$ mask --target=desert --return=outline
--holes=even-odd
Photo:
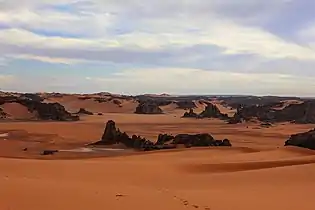
[[[315,191],[315,72],[315,0],[30,0],[0,0],[0,210],[315,210],[313,198]]]
[[[34,210],[39,209],[144,209],[223,209],[311,209],[315,207],[311,198],[314,191],[315,151],[300,145],[305,138],[314,144],[313,122],[283,121],[282,116],[264,121],[254,112],[235,124],[230,122],[238,112],[235,103],[244,104],[248,107],[255,106],[272,109],[284,110],[286,106],[301,104],[301,109],[305,108],[304,103],[310,104],[309,100],[297,99],[298,103],[290,99],[277,97],[270,102],[268,98],[259,105],[253,100],[246,97],[237,99],[210,97],[133,96],[94,94],[85,95],[44,93],[27,95],[15,93],[6,93],[1,99],[2,119],[0,123],[0,172],[1,180],[0,209]],[[210,143],[205,145],[192,142],[185,144],[186,139],[176,140],[178,135],[188,135],[188,139],[194,138],[194,134],[209,134],[215,139],[227,139],[231,146],[220,146]],[[170,136],[172,148],[162,148],[138,146],[127,144],[134,136],[152,141],[152,145],[157,144],[160,134],[166,134]],[[105,125],[110,121],[115,123],[115,129],[106,135]],[[306,133],[307,137],[300,138],[298,144],[293,145],[297,133]],[[308,108],[303,119],[312,119],[313,112]],[[126,140],[119,139],[118,131],[131,136]],[[184,117],[185,111],[197,113],[192,117]],[[291,117],[301,119],[297,112],[293,112]],[[103,139],[105,145],[92,145]],[[144,112],[139,113],[139,106]]]

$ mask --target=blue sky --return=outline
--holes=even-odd
[[[163,0],[157,1],[125,0],[0,0],[0,90],[30,92],[47,91],[84,93],[104,91],[127,94],[156,93],[185,94],[238,94],[314,96],[315,82],[315,16],[313,10],[315,2],[311,0],[194,0]]]

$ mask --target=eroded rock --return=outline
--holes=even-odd
[[[135,111],[136,114],[162,114],[163,112],[161,108],[155,103],[148,101],[146,102],[141,102],[137,107]]]
[[[294,146],[306,148],[310,149],[315,150],[315,129],[309,131],[308,132],[300,133],[292,135],[291,136],[285,143],[285,146]]]

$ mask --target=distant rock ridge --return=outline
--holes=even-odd
[[[195,113],[193,109],[190,109],[189,112],[185,112],[183,116],[181,117],[186,118],[216,118],[224,120],[230,119],[229,118],[227,114],[222,114],[216,105],[215,105],[211,103],[207,103],[207,105],[204,110],[199,114]]]
[[[254,118],[260,121],[273,123],[280,122],[288,122],[302,124],[315,124],[315,100],[310,100],[304,102],[300,104],[291,104],[279,110],[274,108],[273,104],[265,105],[248,106],[242,107],[237,109],[237,111],[233,117],[229,119],[229,122],[233,124],[236,123],[240,123],[244,121],[249,121]]]
[[[6,97],[0,97],[0,105],[2,105],[6,103],[18,103],[26,107],[31,113],[36,112],[38,119],[42,120],[46,120],[67,121],[75,121],[79,120],[79,116],[75,115],[73,115],[65,110],[64,106],[58,103],[44,103],[38,100],[36,100],[23,97],[25,96],[19,97],[13,96],[10,96]]]
[[[149,150],[172,149],[177,148],[178,145],[183,145],[187,147],[197,147],[220,146],[233,146],[228,139],[220,140],[215,140],[211,135],[206,133],[196,134],[179,134],[175,136],[170,135],[166,134],[160,134],[157,139],[156,143],[146,139],[139,136],[134,135],[130,137],[125,133],[116,128],[116,124],[113,120],[109,120],[106,124],[104,132],[100,141],[91,144],[91,146],[102,145],[112,145],[121,143],[122,144],[129,148],[148,151]]]
[[[136,108],[135,113],[138,114],[163,114],[163,112],[161,108],[155,103],[151,101],[143,101],[145,102],[140,102],[138,106]]]

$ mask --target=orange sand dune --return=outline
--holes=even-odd
[[[265,163],[219,164],[207,165],[193,168],[189,166],[192,162],[209,161],[207,154],[215,156],[218,151],[210,150],[206,154],[204,150],[196,150],[191,157],[186,151],[171,153],[173,152],[151,154],[147,156],[132,156],[101,159],[68,161],[64,160],[48,161],[0,159],[0,196],[0,209],[9,209],[38,210],[45,209],[50,210],[83,209],[146,209],[159,210],[170,209],[174,210],[191,209],[212,209],[221,210],[238,209],[249,210],[253,209],[262,210],[269,209],[273,210],[284,209],[293,210],[297,209],[310,210],[315,208],[312,198],[315,187],[314,167],[313,160],[288,161],[284,162],[278,161]],[[186,164],[193,170],[183,170],[182,166]],[[234,156],[228,150],[225,155]],[[214,171],[219,173],[209,173]]]
[[[18,120],[21,120],[32,119],[36,118],[36,115],[33,113],[29,112],[29,110],[24,106],[18,103],[6,103],[0,106],[3,110],[3,111],[9,115],[9,119],[10,118]]]
[[[269,128],[261,128],[259,124],[249,123],[230,125],[218,120],[206,119],[181,119],[181,112],[162,115],[143,115],[116,113],[106,113],[102,116],[82,116],[82,121],[70,122],[20,122],[0,123],[0,209],[21,210],[84,210],[88,209],[99,210],[107,209],[114,210],[128,209],[133,210],[143,209],[162,210],[168,209],[173,210],[193,209],[212,210],[277,210],[281,209],[292,210],[300,209],[307,210],[315,209],[313,198],[315,191],[315,151],[283,146],[284,142],[291,134],[306,131],[315,125],[278,124]],[[123,156],[113,157],[99,153],[94,154],[70,152],[61,152],[51,156],[43,157],[38,154],[44,149],[59,149],[64,150],[81,147],[99,139],[102,135],[105,123],[109,119],[115,120],[118,127],[130,135],[135,134],[155,140],[159,133],[168,133],[172,134],[209,132],[217,139],[229,138],[234,147],[229,148],[200,148],[180,149],[136,154],[126,151]],[[22,150],[28,148],[27,152]]]
[[[76,112],[81,108],[83,108],[89,111],[96,113],[133,113],[135,110],[138,104],[139,103],[133,100],[116,99],[114,100],[118,100],[121,104],[120,106],[116,104],[112,101],[104,102],[100,103],[92,98],[90,99],[84,99],[86,100],[79,99],[79,96],[71,95],[68,96],[58,97],[46,99],[45,102],[57,102],[63,105],[68,111],[72,112]]]

